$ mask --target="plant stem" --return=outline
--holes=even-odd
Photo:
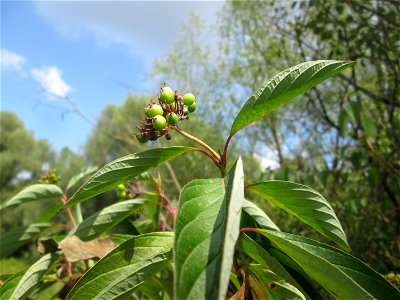
[[[196,137],[193,136],[177,127],[178,126],[171,126],[172,130],[173,129],[185,137],[200,145],[209,151],[215,159],[217,159],[218,162],[221,162],[221,158],[219,154],[207,144],[201,140]]]
[[[66,208],[66,211],[70,219],[73,226],[74,229],[77,225],[77,224],[73,216],[72,212],[70,208]],[[68,201],[67,200],[67,197],[65,193],[60,197],[60,200],[64,206]]]

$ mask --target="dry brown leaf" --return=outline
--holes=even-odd
[[[103,257],[115,248],[115,243],[109,237],[105,237],[97,238],[93,240],[88,242],[84,242],[74,235],[72,235],[67,237],[59,243],[59,248],[62,249],[68,261],[73,262],[80,261],[78,260],[88,259],[96,257],[101,258]]]

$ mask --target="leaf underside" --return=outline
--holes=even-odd
[[[273,180],[265,182],[253,184],[247,187],[250,191],[254,192],[262,198],[270,202],[276,206],[295,216],[305,223],[309,225],[326,237],[333,241],[345,250],[350,250],[345,234],[335,213],[329,203],[325,200],[323,196],[316,191],[304,185],[286,181]]]
[[[353,65],[356,62],[327,60],[305,62],[293,67],[279,73],[269,80],[263,85],[249,98],[236,117],[232,125],[230,133],[231,136],[242,128],[259,119],[284,104],[289,102],[299,95],[309,90],[318,84],[347,68]]]
[[[175,293],[176,299],[220,299],[225,297],[227,287],[232,264],[235,244],[239,233],[241,208],[244,200],[243,184],[243,171],[240,157],[224,181],[220,178],[214,179],[201,179],[192,181],[185,186],[180,196],[180,207],[176,222],[175,257],[176,274],[175,287]]]

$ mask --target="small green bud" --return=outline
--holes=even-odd
[[[178,123],[179,119],[178,115],[177,114],[172,112],[167,115],[167,119],[166,119],[168,123],[168,124],[172,125],[176,125]]]
[[[173,91],[170,87],[169,87],[166,86],[161,88],[161,94],[160,98],[161,102],[169,104],[173,103],[175,98],[175,95]]]
[[[149,107],[146,107],[145,110],[145,115],[150,118],[152,118],[158,115],[163,115],[163,110],[161,106],[157,104],[153,104]]]
[[[196,107],[196,102],[193,102],[192,104],[188,106],[188,111],[192,113],[193,112],[195,111],[197,106]]]
[[[194,94],[190,93],[188,93],[184,95],[182,99],[183,103],[188,106],[192,105],[195,101],[195,97]]]
[[[166,124],[166,120],[163,116],[157,115],[159,116],[155,116],[152,121],[153,127],[154,129],[159,130],[163,130],[165,128]]]

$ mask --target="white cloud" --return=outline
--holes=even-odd
[[[262,155],[256,154],[254,154],[254,157],[259,161],[262,168],[263,169],[277,170],[280,166],[277,154],[276,152],[270,149],[266,148],[263,154]]]
[[[94,38],[102,46],[114,43],[125,44],[133,54],[140,56],[148,62],[156,56],[164,55],[168,51],[181,27],[182,22],[186,21],[190,15],[190,11],[194,11],[198,14],[209,24],[216,20],[216,14],[222,6],[223,2],[218,1],[100,1],[37,1],[36,6],[36,12],[45,20],[55,27],[57,31],[67,38],[75,39],[89,36]]]
[[[1,48],[1,57],[0,61],[2,66],[15,69],[20,70],[26,61],[26,58],[20,54],[14,53],[3,48],[2,50]]]
[[[39,84],[43,89],[44,91],[53,96],[60,97],[66,97],[72,88],[65,83],[61,76],[63,71],[54,66],[49,67],[44,67],[40,69],[35,69],[31,70],[31,73],[34,78]]]

